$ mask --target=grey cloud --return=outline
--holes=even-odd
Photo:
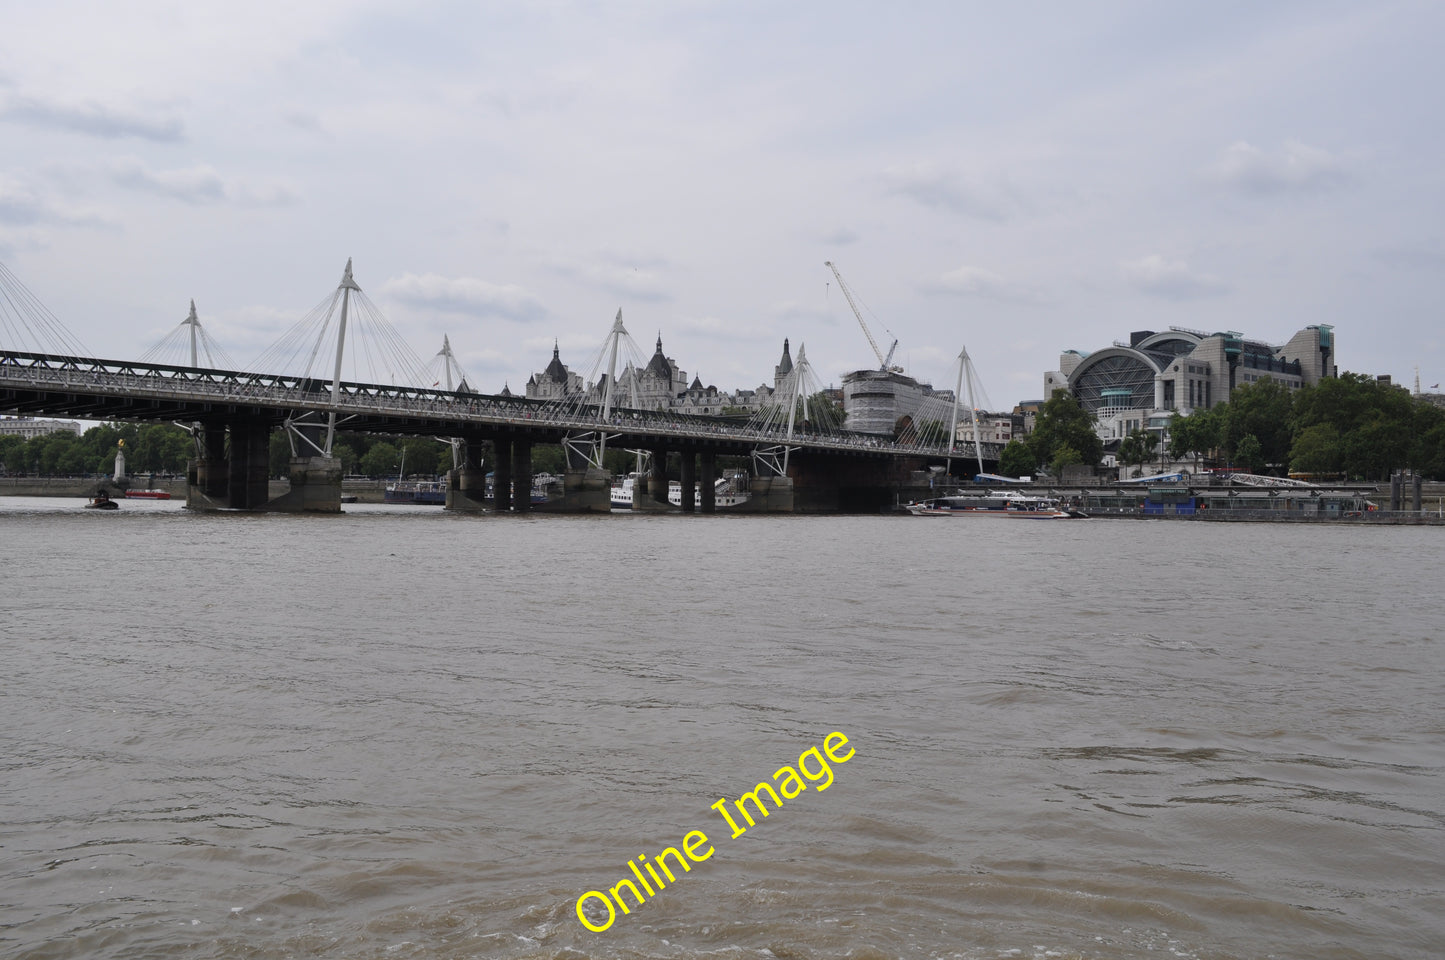
[[[381,289],[384,295],[417,307],[480,317],[498,317],[524,323],[540,320],[547,316],[547,310],[534,295],[518,285],[500,285],[474,278],[449,278],[434,274],[408,274],[388,280]]]
[[[673,299],[672,294],[664,289],[658,268],[665,266],[665,262],[657,258],[643,259],[628,259],[604,255],[594,261],[583,264],[571,263],[554,263],[551,268],[559,274],[625,299],[642,302],[665,302]]]
[[[320,133],[324,132],[322,124],[319,116],[308,111],[294,110],[286,113],[283,118],[288,125],[307,132]]]
[[[59,207],[47,201],[22,184],[0,178],[0,223],[12,226],[30,226],[38,224],[60,224],[72,226],[110,226],[104,218],[91,212],[77,211]]]
[[[1229,292],[1228,286],[1219,278],[1194,271],[1184,261],[1170,261],[1157,254],[1120,264],[1121,272],[1126,282],[1143,293],[1171,300],[1192,300],[1223,295]]]
[[[34,224],[44,219],[47,212],[39,200],[27,191],[0,182],[0,223],[16,226],[26,226]]]
[[[1224,149],[1212,169],[1212,174],[1217,181],[1232,189],[1249,194],[1264,195],[1294,192],[1319,192],[1338,188],[1352,182],[1353,175],[1345,163],[1327,151],[1292,141],[1286,142],[1280,151],[1266,152],[1245,141],[1239,141]]]
[[[1415,243],[1402,243],[1376,248],[1370,253],[1373,259],[1388,266],[1407,269],[1426,270],[1437,270],[1445,266],[1445,246],[1438,238]]]
[[[986,186],[971,182],[952,172],[940,170],[927,165],[918,165],[910,167],[893,167],[884,171],[882,178],[888,192],[911,199],[926,207],[959,216],[996,222],[1006,220],[1020,205],[1012,190],[1003,185]]]
[[[184,129],[181,121],[173,117],[147,117],[92,102],[74,105],[47,102],[32,97],[12,96],[0,105],[0,119],[41,127],[63,130],[108,139],[132,137],[160,142],[175,142],[184,139]]]
[[[208,166],[202,165],[184,170],[152,171],[134,157],[116,160],[112,167],[112,178],[119,185],[191,203],[204,203],[217,202],[225,198],[224,184],[218,173]]]
[[[956,295],[976,297],[999,301],[1037,303],[1047,299],[1041,291],[1027,285],[1008,280],[995,272],[980,267],[962,266],[922,285],[922,292],[935,295]]]
[[[293,188],[280,183],[254,184],[239,180],[228,180],[212,167],[202,164],[185,169],[153,170],[135,157],[123,157],[112,161],[110,171],[112,179],[117,185],[193,204],[209,204],[229,201],[245,206],[283,206],[295,203],[299,197]]]

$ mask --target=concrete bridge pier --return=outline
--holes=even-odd
[[[252,416],[242,416],[230,422],[230,456],[228,474],[230,507],[237,509],[256,510],[266,507],[269,497],[268,483],[271,424],[264,419]],[[339,476],[337,489],[339,506]]]
[[[563,479],[563,498],[550,500],[546,505],[538,505],[536,509],[549,512],[596,513],[611,513],[611,472],[588,466],[579,468],[570,468],[565,471]]]
[[[464,438],[462,446],[462,465],[449,472],[446,496],[446,509],[464,512],[478,512],[485,509],[486,480],[481,458],[482,442],[475,438]]]
[[[700,509],[703,514],[712,514],[716,512],[716,454],[711,452],[704,452],[699,455],[700,461],[700,468],[698,481],[700,488]]]
[[[316,456],[291,457],[289,465],[290,491],[266,503],[266,509],[288,512],[323,513],[340,513],[343,469],[341,459]]]
[[[672,509],[668,497],[668,483],[666,475],[667,449],[660,447],[652,449],[651,468],[649,476],[644,478],[638,478],[634,485],[632,509],[636,512],[656,512]]]
[[[494,443],[494,469],[493,473],[494,509],[499,513],[510,512],[512,505],[512,453],[510,439],[496,439]]]
[[[260,510],[268,507],[269,489],[269,468],[271,421],[260,416],[240,416],[228,422],[212,422],[205,425],[203,441],[205,456],[193,463],[193,469],[188,468],[187,508],[195,509],[225,509]],[[335,486],[336,503],[339,510],[340,474],[338,467]]]
[[[750,480],[750,495],[748,501],[737,509],[741,512],[772,513],[790,513],[794,511],[794,491],[792,478],[785,476],[768,477],[756,476]]]
[[[202,456],[188,462],[187,479],[187,507],[195,509],[210,509],[228,506],[228,469],[226,457],[226,436],[224,424],[213,422],[201,426]]]
[[[531,496],[533,475],[531,450],[532,440],[519,438],[512,441],[513,464],[512,485],[512,510],[517,513],[528,513],[532,510]]]
[[[697,475],[696,466],[696,456],[690,451],[684,451],[681,455],[680,481],[681,489],[680,507],[683,513],[693,513],[696,509]]]

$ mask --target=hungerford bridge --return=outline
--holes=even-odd
[[[596,382],[581,394],[555,401],[477,394],[462,381],[459,389],[420,388],[343,380],[343,361],[351,318],[355,352],[363,319],[381,318],[356,284],[348,261],[341,283],[283,342],[259,359],[285,367],[287,348],[309,357],[307,374],[284,374],[218,369],[197,365],[195,312],[180,326],[192,343],[188,365],[89,359],[45,308],[0,264],[0,332],[10,341],[47,334],[72,348],[62,353],[0,349],[0,412],[16,415],[51,415],[111,421],[174,422],[192,430],[198,451],[188,468],[187,507],[206,509],[340,512],[342,468],[331,447],[340,430],[449,440],[455,465],[447,477],[447,506],[458,511],[530,511],[533,444],[561,444],[568,454],[563,496],[541,510],[601,513],[610,510],[610,475],[601,467],[607,446],[651,452],[650,482],[634,484],[636,507],[668,508],[667,455],[681,458],[682,511],[714,512],[717,455],[750,456],[754,466],[746,509],[755,512],[820,512],[882,509],[913,470],[954,459],[997,461],[999,444],[956,441],[958,406],[936,412],[948,432],[892,438],[825,427],[836,414],[808,409],[818,391],[803,348],[769,405],[748,420],[629,407],[625,384],[636,383],[632,361],[617,365],[631,343],[619,314],[601,350]],[[290,490],[276,498],[269,497],[270,436],[279,425],[291,440]],[[336,353],[328,376],[311,376],[308,368],[318,356],[329,362],[332,343]],[[492,464],[494,498],[485,499],[484,451]],[[379,339],[402,343],[383,318]],[[959,386],[969,362],[960,355]]]

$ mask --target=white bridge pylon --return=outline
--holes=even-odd
[[[638,402],[638,371],[645,365],[642,352],[625,327],[620,307],[607,335],[582,379],[580,387],[574,389],[571,383],[558,384],[561,394],[548,400],[544,408],[548,414],[585,419],[597,418],[598,426],[593,430],[572,430],[563,435],[562,444],[570,459],[579,457],[592,467],[602,469],[608,443],[620,435],[607,429],[621,407],[637,408]],[[636,451],[641,458],[643,451]]]
[[[783,442],[757,447],[752,454],[757,475],[786,476],[791,452],[800,448],[793,444],[797,430],[801,425],[810,433],[834,433],[841,427],[841,415],[823,389],[807,358],[805,344],[800,342],[793,366],[773,395],[772,402],[765,405],[750,419],[749,426],[770,433],[782,431]]]
[[[187,317],[140,357],[138,362],[192,367],[197,368],[203,366],[213,369],[235,370],[237,365],[207,333],[199,318],[194,299],[192,299]]]
[[[337,289],[289,329],[281,338],[248,366],[251,373],[283,373],[321,381],[329,371],[329,393],[332,409],[324,417],[318,412],[309,412],[285,421],[294,456],[305,448],[324,458],[332,455],[343,380],[419,388],[429,386],[425,365],[371,300],[367,298],[353,277],[352,262],[349,257]]]

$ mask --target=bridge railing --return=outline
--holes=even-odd
[[[339,403],[331,404],[330,383],[307,377],[229,371],[8,351],[0,351],[0,381],[24,384],[39,389],[59,389],[108,396],[130,396],[177,401],[252,403],[279,410],[312,410],[345,414],[364,413],[458,421],[459,428],[474,420],[575,431],[618,431],[634,437],[653,437],[660,441],[680,437],[762,444],[789,443],[799,447],[918,456],[944,456],[949,453],[943,444],[900,444],[886,437],[846,432],[822,433],[798,430],[790,440],[783,431],[711,417],[624,408],[616,409],[604,422],[596,406],[567,411],[527,398],[348,382],[339,385]],[[972,456],[971,442],[955,447],[954,457]]]

